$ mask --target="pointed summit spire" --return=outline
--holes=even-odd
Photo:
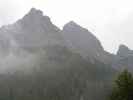
[[[30,12],[27,14],[32,14],[36,15],[43,16],[43,12],[42,11],[35,8],[31,8]]]
[[[35,8],[31,8],[29,12],[25,15],[23,19],[25,19],[38,18],[39,19],[43,17],[43,12],[42,11]]]
[[[32,27],[33,28],[45,26],[46,28],[47,26],[52,24],[50,18],[48,16],[44,16],[42,11],[35,8],[31,8],[31,9],[20,21],[19,19],[19,23],[24,24],[22,25],[26,28],[27,27],[28,28]],[[31,24],[32,22],[32,26]]]

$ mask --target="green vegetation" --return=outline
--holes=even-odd
[[[119,78],[115,81],[115,85],[113,89],[110,97],[109,100],[133,100],[133,77],[131,73],[129,71],[125,70],[117,77]]]

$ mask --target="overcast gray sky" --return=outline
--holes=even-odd
[[[0,26],[3,25],[12,23],[19,19],[23,16],[33,7],[40,9],[44,12],[44,15],[48,15],[51,19],[54,24],[61,28],[62,28],[63,25],[71,20],[73,20],[82,26],[94,33],[102,43],[105,49],[111,52],[116,52],[119,45],[120,44],[126,44],[129,48],[133,49],[133,38],[132,40],[133,34],[133,5],[133,0],[0,0]]]

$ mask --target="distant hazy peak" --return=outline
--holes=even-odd
[[[126,45],[122,44],[119,46],[119,48],[117,54],[119,56],[125,57],[133,54],[133,51],[129,49]]]
[[[129,49],[126,45],[122,44],[119,46],[119,49],[129,50]]]
[[[122,44],[119,46],[118,53],[117,51],[118,55],[120,53],[129,52],[130,50],[126,45]]]
[[[68,22],[67,25],[66,23],[64,27],[69,26],[79,26],[76,22],[72,21]]]
[[[86,31],[88,30],[84,28],[80,26],[80,25],[73,21],[72,21],[68,22],[68,23],[64,25],[63,30],[72,30],[70,29],[75,30],[73,29],[80,30],[86,30]]]

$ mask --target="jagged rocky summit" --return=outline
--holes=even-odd
[[[104,62],[102,63],[109,64],[113,64],[113,66],[117,67],[117,63],[121,62],[121,59],[125,60],[123,62],[127,61],[127,58],[131,60],[131,62],[126,63],[125,66],[132,65],[132,61],[133,51],[124,45],[120,45],[119,49],[116,55],[110,53],[106,51],[105,51],[100,42],[90,31],[82,27],[73,21],[71,21],[65,25],[64,24],[63,30],[59,29],[56,25],[53,24],[48,16],[43,15],[43,12],[34,8],[32,8],[25,16],[13,24],[1,27],[0,30],[0,54],[8,55],[11,52],[17,52],[22,50],[31,51],[37,51],[41,49],[45,48],[49,46],[53,46],[58,45],[63,47],[67,47],[69,49],[73,52],[80,54],[83,58],[91,60],[92,62],[97,61]]]

